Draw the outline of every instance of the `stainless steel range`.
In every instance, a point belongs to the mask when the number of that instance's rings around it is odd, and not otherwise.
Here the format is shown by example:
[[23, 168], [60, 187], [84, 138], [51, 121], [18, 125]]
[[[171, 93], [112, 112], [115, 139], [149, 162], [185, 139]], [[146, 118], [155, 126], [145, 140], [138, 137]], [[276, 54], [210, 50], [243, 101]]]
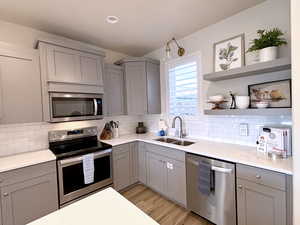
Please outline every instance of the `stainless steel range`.
[[[49, 142], [50, 150], [56, 155], [57, 159], [58, 182], [59, 188], [59, 194], [60, 206], [95, 191], [111, 185], [113, 181], [112, 176], [112, 146], [98, 141], [97, 136], [98, 132], [96, 127], [89, 127], [87, 128], [72, 130], [61, 130], [49, 132]], [[93, 166], [94, 170], [93, 175], [93, 181], [87, 184], [85, 181], [85, 172], [83, 164], [84, 156], [88, 154], [93, 157]]]

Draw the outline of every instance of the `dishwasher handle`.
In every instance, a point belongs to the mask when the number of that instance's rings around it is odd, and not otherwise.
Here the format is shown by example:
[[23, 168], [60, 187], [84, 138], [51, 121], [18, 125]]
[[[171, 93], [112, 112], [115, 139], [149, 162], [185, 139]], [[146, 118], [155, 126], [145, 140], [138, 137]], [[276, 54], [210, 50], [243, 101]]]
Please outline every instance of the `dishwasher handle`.
[[[216, 166], [211, 166], [211, 170], [218, 172], [224, 173], [231, 174], [233, 170], [229, 168], [218, 167]], [[190, 163], [191, 163], [196, 166], [199, 166], [199, 162], [195, 160], [187, 158], [189, 159], [186, 160]]]
[[223, 173], [227, 173], [231, 174], [232, 173], [232, 169], [220, 167], [213, 166], [210, 168], [214, 171], [215, 171]]

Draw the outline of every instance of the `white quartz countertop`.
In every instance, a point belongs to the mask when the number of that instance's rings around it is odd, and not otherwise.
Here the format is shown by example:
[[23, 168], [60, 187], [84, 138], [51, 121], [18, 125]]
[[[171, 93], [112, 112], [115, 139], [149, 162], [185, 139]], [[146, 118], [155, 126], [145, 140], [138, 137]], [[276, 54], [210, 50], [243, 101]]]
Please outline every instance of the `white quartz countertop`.
[[56, 160], [55, 156], [51, 151], [47, 149], [48, 150], [44, 150], [29, 152], [13, 155], [10, 156], [0, 157], [0, 172], [5, 172], [7, 171], [21, 168], [38, 164], [50, 161]]
[[108, 188], [104, 190], [89, 196], [68, 206], [67, 206], [28, 224], [29, 225], [101, 225], [99, 224], [108, 225], [123, 225], [157, 225], [159, 224], [126, 199], [112, 188]]
[[266, 169], [291, 175], [293, 174], [293, 169], [292, 165], [293, 163], [292, 158], [272, 160], [265, 155], [257, 152], [255, 147], [217, 142], [200, 139], [188, 139], [197, 143], [189, 146], [182, 146], [160, 142], [153, 140], [160, 137], [153, 134], [133, 134], [121, 136], [110, 140], [100, 140], [113, 146], [114, 146], [131, 142], [136, 141], [142, 141], [148, 143], [156, 144], [172, 148], [183, 151], [213, 158], [256, 167]]

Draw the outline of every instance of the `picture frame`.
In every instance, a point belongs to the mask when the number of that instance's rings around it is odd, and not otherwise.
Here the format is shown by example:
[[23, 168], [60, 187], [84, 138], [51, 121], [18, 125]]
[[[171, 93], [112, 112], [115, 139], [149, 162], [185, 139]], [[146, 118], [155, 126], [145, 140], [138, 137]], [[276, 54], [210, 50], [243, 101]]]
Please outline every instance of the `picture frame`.
[[239, 68], [245, 65], [245, 34], [241, 34], [236, 36], [214, 43], [213, 49], [214, 55], [213, 59], [214, 61], [213, 66], [214, 64], [214, 72], [225, 71], [236, 68]]
[[250, 108], [257, 108], [256, 103], [260, 101], [268, 101], [269, 103], [268, 109], [269, 108], [291, 108], [292, 106], [291, 82], [291, 79], [283, 79], [285, 80], [280, 80], [267, 82], [248, 85], [248, 94], [250, 98]]

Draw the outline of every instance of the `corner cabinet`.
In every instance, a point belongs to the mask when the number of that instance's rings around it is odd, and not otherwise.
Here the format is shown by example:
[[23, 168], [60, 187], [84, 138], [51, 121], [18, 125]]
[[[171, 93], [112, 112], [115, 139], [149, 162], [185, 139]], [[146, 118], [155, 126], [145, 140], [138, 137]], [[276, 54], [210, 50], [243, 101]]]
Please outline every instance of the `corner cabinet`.
[[24, 49], [17, 47], [13, 47], [8, 45], [0, 44], [0, 124], [23, 123], [42, 122], [42, 109], [41, 86], [39, 64], [39, 55], [37, 50], [28, 49]]
[[138, 145], [137, 141], [132, 143], [119, 145], [113, 147], [113, 178], [114, 188], [117, 190], [121, 190], [137, 182], [138, 182]]
[[238, 221], [238, 225], [251, 225], [255, 224], [274, 225], [291, 225], [291, 217], [292, 205], [291, 200], [289, 197], [291, 190], [291, 181], [290, 177], [284, 174], [248, 166], [237, 164], [237, 199]]
[[124, 74], [122, 66], [118, 66], [110, 64], [105, 64], [104, 75], [104, 88], [105, 94], [104, 96], [105, 100], [106, 114], [109, 116], [116, 116], [123, 115], [125, 114], [124, 103]]
[[159, 61], [154, 60], [145, 58], [130, 58], [119, 61], [121, 62], [118, 63], [122, 64], [125, 72], [125, 102], [126, 110], [128, 115], [160, 114], [161, 112], [160, 77], [160, 68]]
[[32, 221], [48, 214], [58, 209], [58, 193], [57, 188], [56, 165], [56, 161], [49, 162], [6, 172], [0, 174], [1, 183], [0, 187], [2, 215], [2, 225], [24, 225]]

